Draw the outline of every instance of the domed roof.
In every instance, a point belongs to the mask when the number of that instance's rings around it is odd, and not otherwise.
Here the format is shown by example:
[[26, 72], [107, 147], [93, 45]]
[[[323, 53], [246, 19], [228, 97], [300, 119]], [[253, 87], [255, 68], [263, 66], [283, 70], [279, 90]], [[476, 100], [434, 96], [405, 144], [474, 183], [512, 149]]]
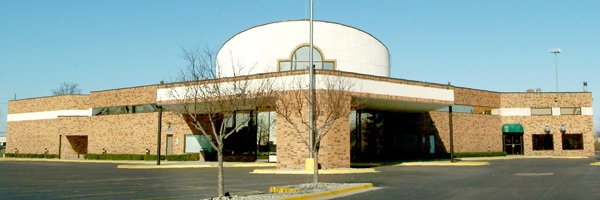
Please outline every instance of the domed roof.
[[[308, 20], [295, 20], [293, 21], [283, 21], [270, 23], [253, 27], [237, 34], [224, 43], [217, 55], [217, 72], [220, 77], [229, 77], [237, 75], [246, 75], [281, 71], [290, 70], [282, 66], [296, 61], [295, 51], [309, 45], [309, 37], [310, 25]], [[336, 23], [321, 21], [314, 21], [314, 28], [313, 43], [317, 53], [321, 53], [322, 61], [336, 70], [388, 77], [390, 73], [389, 53], [386, 47], [377, 39], [368, 33], [356, 28]]]

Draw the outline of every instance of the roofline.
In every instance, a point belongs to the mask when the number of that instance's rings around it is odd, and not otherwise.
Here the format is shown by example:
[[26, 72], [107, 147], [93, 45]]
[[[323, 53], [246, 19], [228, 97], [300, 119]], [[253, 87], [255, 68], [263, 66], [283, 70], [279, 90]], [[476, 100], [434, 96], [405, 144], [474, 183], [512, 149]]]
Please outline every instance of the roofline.
[[[295, 20], [290, 20], [276, 21], [263, 24], [254, 26], [244, 30], [232, 36], [221, 45], [216, 53], [220, 52], [223, 47], [226, 44], [233, 38], [247, 31], [258, 27], [265, 26], [277, 23], [286, 22], [308, 21], [309, 21], [309, 19], [299, 19]], [[320, 20], [313, 20], [313, 22], [320, 22], [334, 24], [343, 26], [355, 29], [364, 33], [370, 36], [376, 40], [385, 47], [388, 52], [388, 56], [389, 54], [389, 50], [387, 46], [380, 40], [376, 37], [369, 33], [361, 29], [351, 26], [335, 22]]]

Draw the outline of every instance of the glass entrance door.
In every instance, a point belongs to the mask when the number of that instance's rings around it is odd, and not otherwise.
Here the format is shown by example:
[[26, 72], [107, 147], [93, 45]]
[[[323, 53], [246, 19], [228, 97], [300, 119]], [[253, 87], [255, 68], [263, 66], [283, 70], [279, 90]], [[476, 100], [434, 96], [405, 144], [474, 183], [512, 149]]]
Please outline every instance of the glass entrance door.
[[503, 135], [504, 151], [508, 153], [506, 154], [513, 155], [522, 155], [523, 153], [523, 133], [504, 133]]

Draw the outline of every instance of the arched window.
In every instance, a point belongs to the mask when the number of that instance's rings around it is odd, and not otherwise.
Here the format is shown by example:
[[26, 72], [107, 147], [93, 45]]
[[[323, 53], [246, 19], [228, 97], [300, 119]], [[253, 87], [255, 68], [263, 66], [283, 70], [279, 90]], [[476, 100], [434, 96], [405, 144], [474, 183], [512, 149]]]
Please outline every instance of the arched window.
[[[279, 62], [280, 71], [284, 71], [299, 70], [308, 69], [309, 63], [309, 52], [310, 46], [302, 46], [295, 51], [292, 55], [291, 59], [282, 61]], [[317, 49], [313, 47], [313, 64], [315, 65], [315, 69], [319, 69], [332, 70], [334, 69], [334, 61], [323, 61], [322, 54]]]

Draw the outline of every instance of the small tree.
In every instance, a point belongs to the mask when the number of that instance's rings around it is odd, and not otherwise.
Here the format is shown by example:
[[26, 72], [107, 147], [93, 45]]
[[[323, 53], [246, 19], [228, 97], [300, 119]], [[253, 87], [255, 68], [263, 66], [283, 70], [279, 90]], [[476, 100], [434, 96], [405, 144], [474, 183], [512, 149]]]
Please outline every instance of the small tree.
[[174, 83], [172, 87], [168, 89], [168, 95], [173, 99], [172, 106], [164, 106], [176, 112], [196, 130], [200, 132], [209, 141], [211, 146], [216, 150], [218, 162], [218, 196], [224, 196], [223, 152], [225, 140], [254, 117], [238, 118], [233, 128], [226, 126], [234, 120], [237, 111], [250, 110], [273, 104], [271, 93], [271, 83], [260, 77], [251, 78], [240, 74], [244, 67], [234, 66], [229, 66], [234, 72], [234, 77], [225, 78], [218, 74], [216, 68], [226, 69], [216, 60], [216, 53], [208, 49], [202, 50], [196, 49], [183, 49], [183, 57], [188, 64], [175, 79], [179, 83]]
[[80, 94], [82, 93], [82, 89], [80, 89], [78, 84], [76, 83], [62, 82], [59, 88], [51, 90], [54, 96], [63, 95], [67, 95]]
[[316, 90], [314, 94], [313, 109], [314, 114], [313, 117], [314, 123], [313, 130], [314, 138], [313, 145], [311, 146], [309, 130], [311, 129], [310, 114], [309, 110], [310, 102], [310, 91], [303, 87], [309, 82], [300, 78], [293, 81], [297, 83], [287, 84], [290, 87], [278, 93], [277, 105], [276, 109], [278, 114], [284, 118], [286, 122], [292, 126], [297, 137], [300, 138], [314, 159], [314, 164], [313, 183], [318, 183], [319, 179], [318, 166], [318, 153], [321, 140], [332, 130], [340, 119], [348, 117], [352, 109], [358, 106], [358, 101], [352, 101], [350, 91], [354, 85], [347, 79], [342, 77], [324, 76], [324, 78], [318, 82]]

